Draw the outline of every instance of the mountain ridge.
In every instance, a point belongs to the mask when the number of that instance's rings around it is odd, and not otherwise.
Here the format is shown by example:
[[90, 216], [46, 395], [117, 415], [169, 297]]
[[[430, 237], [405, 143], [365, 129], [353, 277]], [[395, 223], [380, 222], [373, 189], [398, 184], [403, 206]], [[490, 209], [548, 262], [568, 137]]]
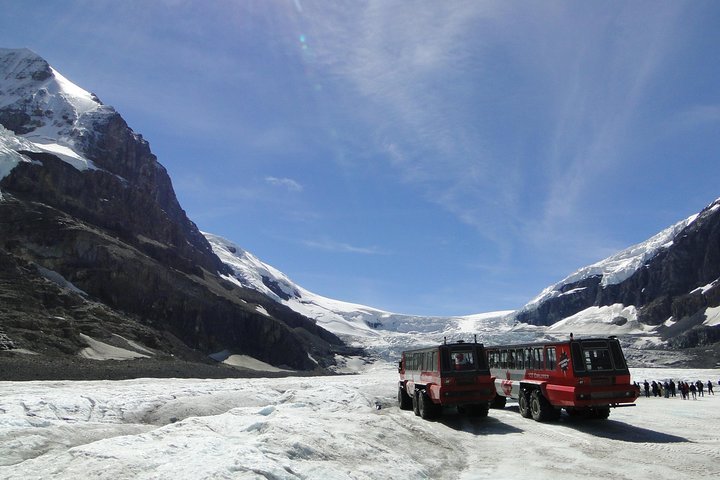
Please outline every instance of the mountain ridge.
[[512, 316], [516, 321], [536, 325], [555, 325], [562, 320], [612, 306], [633, 307], [635, 314], [614, 319], [618, 322], [634, 320], [651, 329], [668, 348], [689, 348], [712, 346], [716, 349], [720, 340], [720, 321], [716, 309], [720, 304], [720, 199], [717, 199], [697, 213], [668, 228], [646, 241], [628, 248], [602, 261], [579, 270], [547, 289]]
[[[157, 358], [212, 363], [208, 355], [221, 351], [250, 355], [272, 365], [307, 371], [326, 368], [334, 363], [334, 354], [345, 349], [339, 338], [262, 294], [232, 284], [221, 277], [229, 272], [178, 202], [169, 176], [141, 135], [131, 130], [120, 114], [60, 75], [47, 62], [28, 49], [0, 51], [0, 250], [10, 268], [31, 287], [19, 290], [20, 281], [4, 283], [0, 328], [18, 345], [35, 353], [50, 355], [76, 355], [88, 347], [88, 338], [110, 344], [122, 336], [154, 352]], [[47, 284], [49, 277], [62, 280], [60, 287]], [[37, 307], [33, 316], [29, 304]]]
[[0, 49], [0, 261], [7, 268], [6, 279], [1, 282], [0, 331], [21, 346], [52, 355], [76, 355], [97, 340], [137, 354], [133, 342], [161, 357], [196, 362], [247, 354], [271, 364], [306, 371], [331, 368], [353, 356], [369, 355], [392, 361], [407, 346], [478, 336], [480, 341], [503, 343], [564, 336], [570, 332], [622, 336], [625, 345], [638, 350], [629, 356], [643, 359], [642, 349], [682, 350], [718, 345], [720, 294], [720, 200], [641, 243], [578, 271], [549, 287], [519, 310], [450, 317], [406, 315], [327, 298], [310, 292], [231, 241], [199, 230], [178, 203], [169, 175], [140, 134], [135, 133], [112, 107], [103, 105], [96, 96], [72, 84], [32, 51]]
[[[664, 271], [654, 274], [657, 293], [647, 292], [647, 272], [660, 268], [650, 266], [671, 254], [674, 245], [681, 245], [693, 236], [692, 229], [717, 230], [720, 198], [701, 211], [667, 228], [645, 241], [627, 248], [599, 262], [582, 268], [549, 287], [518, 310], [461, 316], [435, 317], [396, 314], [366, 306], [326, 298], [302, 288], [277, 269], [263, 262], [234, 243], [213, 234], [205, 233], [215, 252], [233, 270], [229, 280], [270, 295], [295, 310], [317, 319], [319, 324], [368, 351], [390, 358], [404, 347], [418, 343], [408, 337], [414, 332], [423, 337], [425, 342], [450, 338], [467, 339], [468, 335], [479, 334], [480, 340], [490, 343], [504, 343], [563, 337], [573, 332], [583, 335], [615, 335], [621, 337], [630, 357], [645, 366], [659, 360], [670, 366], [680, 363], [714, 366], [720, 359], [720, 350], [717, 335], [720, 327], [720, 309], [714, 310], [720, 303], [720, 281], [715, 275], [720, 242], [715, 235], [705, 248], [690, 249], [710, 252], [707, 262], [712, 268], [702, 277], [678, 281], [675, 274]], [[662, 289], [674, 282], [685, 286], [666, 291]], [[683, 360], [672, 359], [673, 349], [679, 357], [689, 357]], [[705, 346], [714, 348], [709, 353]]]

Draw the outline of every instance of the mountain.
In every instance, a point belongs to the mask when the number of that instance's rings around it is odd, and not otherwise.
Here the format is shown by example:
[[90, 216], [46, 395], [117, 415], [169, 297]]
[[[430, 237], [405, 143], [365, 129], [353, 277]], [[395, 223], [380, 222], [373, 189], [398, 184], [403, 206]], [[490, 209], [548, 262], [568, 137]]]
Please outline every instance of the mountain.
[[293, 370], [351, 370], [371, 358], [394, 360], [404, 348], [445, 341], [477, 339], [490, 344], [563, 337], [569, 334], [619, 335], [635, 365], [714, 365], [720, 358], [718, 336], [720, 312], [720, 243], [718, 227], [720, 200], [652, 238], [575, 273], [547, 289], [520, 310], [451, 317], [431, 317], [400, 314], [323, 297], [306, 290], [231, 241], [198, 230], [179, 205], [170, 178], [141, 135], [134, 132], [113, 108], [105, 105], [95, 96], [71, 83], [32, 51], [0, 49], [0, 350], [11, 349], [15, 357], [0, 356], [6, 365], [2, 378], [8, 378], [7, 362], [22, 353], [49, 368], [77, 369], [77, 357], [106, 360], [82, 363], [82, 370], [101, 363], [103, 376], [124, 377], [112, 360], [133, 358], [133, 369], [154, 376], [159, 361], [173, 364], [174, 376], [232, 376], [232, 370], [217, 370], [208, 358], [247, 366], [256, 361]]
[[320, 326], [336, 334], [349, 344], [360, 348], [371, 357], [395, 361], [402, 349], [441, 342], [446, 338], [450, 340], [470, 340], [477, 334], [479, 341], [483, 338], [511, 338], [513, 322], [506, 319], [510, 311], [492, 312], [465, 316], [437, 317], [393, 313], [367, 306], [331, 299], [311, 292], [295, 283], [282, 272], [260, 260], [231, 241], [212, 234], [204, 233], [217, 255], [231, 269], [231, 274], [226, 278], [240, 286], [261, 292], [302, 315], [315, 319]]
[[577, 335], [618, 335], [633, 366], [679, 366], [714, 367], [720, 360], [720, 345], [717, 339], [720, 317], [718, 281], [720, 274], [718, 227], [720, 199], [701, 212], [677, 223], [646, 241], [628, 248], [600, 262], [581, 269], [548, 288], [520, 310], [451, 317], [428, 317], [393, 313], [366, 306], [330, 299], [311, 292], [298, 285], [277, 269], [263, 262], [231, 241], [208, 233], [204, 234], [218, 256], [232, 271], [227, 280], [271, 297], [302, 315], [316, 319], [319, 325], [335, 333], [348, 343], [360, 347], [374, 357], [395, 360], [403, 349], [448, 340], [471, 340], [475, 334], [479, 341], [489, 344], [520, 342], [567, 337], [572, 331]]
[[644, 340], [669, 349], [696, 349], [701, 354], [717, 359], [720, 348], [720, 198], [699, 212], [664, 230], [646, 241], [628, 248], [602, 261], [581, 269], [548, 288], [511, 316], [518, 322], [549, 327], [548, 331], [565, 332], [601, 327], [608, 333], [623, 334], [631, 328], [634, 332], [645, 332]]
[[338, 337], [266, 295], [226, 280], [231, 273], [180, 206], [167, 173], [141, 135], [135, 133], [112, 107], [104, 105], [96, 96], [71, 83], [36, 54], [26, 49], [0, 49], [0, 292], [0, 331], [17, 349], [52, 356], [97, 356], [98, 349], [106, 352], [101, 358], [131, 357], [206, 362], [209, 354], [221, 359], [232, 354], [247, 355], [276, 366], [309, 371], [333, 365], [335, 353], [347, 351]]

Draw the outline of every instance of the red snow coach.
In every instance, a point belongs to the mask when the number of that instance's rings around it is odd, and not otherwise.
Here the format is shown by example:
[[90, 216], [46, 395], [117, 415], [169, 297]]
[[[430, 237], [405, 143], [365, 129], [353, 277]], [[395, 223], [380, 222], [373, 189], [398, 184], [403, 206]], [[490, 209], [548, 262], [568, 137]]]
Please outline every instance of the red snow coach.
[[456, 406], [460, 412], [465, 412], [473, 416], [488, 416], [488, 404], [495, 396], [493, 381], [487, 366], [483, 344], [459, 342], [403, 352], [399, 365], [400, 379], [398, 389], [398, 400], [400, 408], [404, 410], [414, 409], [415, 414], [425, 419], [434, 418], [441, 414], [443, 406]]
[[563, 407], [569, 415], [605, 419], [609, 416], [610, 407], [632, 406], [639, 395], [639, 388], [630, 383], [630, 374], [618, 340], [614, 337], [600, 338], [574, 339], [571, 333], [569, 341], [497, 346], [486, 347], [489, 369], [495, 378], [495, 385], [498, 395], [491, 403], [492, 408], [503, 408], [507, 398], [518, 400], [520, 415], [539, 421], [557, 419]]

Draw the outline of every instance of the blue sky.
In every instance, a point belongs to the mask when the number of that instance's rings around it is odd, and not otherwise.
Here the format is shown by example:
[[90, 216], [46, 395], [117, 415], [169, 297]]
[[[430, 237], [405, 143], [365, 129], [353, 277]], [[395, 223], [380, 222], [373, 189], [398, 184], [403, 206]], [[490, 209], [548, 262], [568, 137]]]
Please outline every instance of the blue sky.
[[453, 315], [519, 308], [546, 287], [576, 270], [651, 236], [720, 198], [720, 28], [720, 3], [712, 1], [635, 2], [329, 1], [281, 0], [235, 1], [0, 1], [0, 47], [30, 47], [71, 80], [116, 108], [135, 131], [142, 134], [171, 176], [181, 204], [200, 229], [227, 237], [317, 294], [401, 313]]

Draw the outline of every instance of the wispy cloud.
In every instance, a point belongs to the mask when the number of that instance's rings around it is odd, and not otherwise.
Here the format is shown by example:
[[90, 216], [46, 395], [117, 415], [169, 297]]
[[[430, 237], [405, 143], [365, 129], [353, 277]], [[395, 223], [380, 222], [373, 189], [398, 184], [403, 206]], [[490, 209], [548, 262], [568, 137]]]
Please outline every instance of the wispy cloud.
[[[501, 5], [471, 2], [436, 3], [426, 9], [400, 2], [376, 2], [344, 4], [342, 9], [324, 8], [313, 11], [305, 4], [305, 12], [309, 27], [308, 43], [315, 49], [315, 61], [333, 78], [340, 78], [348, 87], [348, 104], [353, 106], [353, 115], [366, 120], [374, 150], [384, 152], [387, 161], [403, 181], [420, 189], [428, 199], [444, 206], [465, 221], [487, 228], [493, 224], [485, 213], [499, 202], [513, 201], [512, 197], [499, 190], [501, 185], [516, 181], [513, 168], [496, 159], [483, 136], [482, 104], [471, 104], [468, 99], [477, 97], [477, 90], [482, 88], [484, 42], [478, 36], [478, 28], [492, 23], [505, 8]], [[483, 199], [493, 197], [489, 203]]]
[[365, 118], [372, 130], [373, 140], [403, 180], [424, 192], [427, 199], [437, 203], [502, 248], [509, 237], [534, 238], [529, 242], [554, 241], [552, 232], [582, 221], [591, 205], [587, 194], [597, 190], [598, 181], [628, 161], [624, 154], [639, 120], [638, 111], [647, 100], [648, 91], [673, 45], [672, 40], [681, 6], [663, 5], [650, 11], [644, 6], [577, 8], [571, 4], [538, 5], [473, 2], [436, 3], [426, 9], [400, 2], [347, 3], [336, 7], [304, 5], [303, 15], [309, 43], [315, 50], [314, 61], [330, 75], [341, 79], [351, 87], [353, 114]]
[[266, 183], [272, 186], [282, 188], [292, 192], [303, 192], [303, 186], [298, 182], [292, 179], [288, 178], [280, 178], [269, 176], [265, 178]]
[[310, 248], [339, 253], [348, 253], [370, 255], [383, 255], [387, 254], [379, 248], [374, 246], [368, 247], [362, 247], [326, 239], [319, 240], [305, 240], [302, 244]]
[[[588, 190], [602, 182], [603, 175], [630, 161], [623, 153], [630, 142], [637, 140], [632, 133], [635, 126], [640, 120], [639, 109], [648, 97], [648, 89], [672, 46], [673, 36], [673, 22], [677, 20], [675, 5], [648, 12], [627, 8], [611, 15], [590, 16], [582, 15], [577, 22], [568, 22], [566, 16], [561, 25], [552, 25], [551, 37], [562, 54], [553, 53], [541, 58], [563, 76], [555, 76], [554, 88], [547, 91], [559, 108], [554, 116], [549, 119], [554, 128], [548, 156], [542, 159], [548, 187], [540, 224], [533, 225], [534, 229], [551, 230], [583, 213], [577, 211], [578, 204], [586, 201]], [[576, 43], [570, 50], [561, 46], [570, 44], [569, 38], [576, 38]]]

